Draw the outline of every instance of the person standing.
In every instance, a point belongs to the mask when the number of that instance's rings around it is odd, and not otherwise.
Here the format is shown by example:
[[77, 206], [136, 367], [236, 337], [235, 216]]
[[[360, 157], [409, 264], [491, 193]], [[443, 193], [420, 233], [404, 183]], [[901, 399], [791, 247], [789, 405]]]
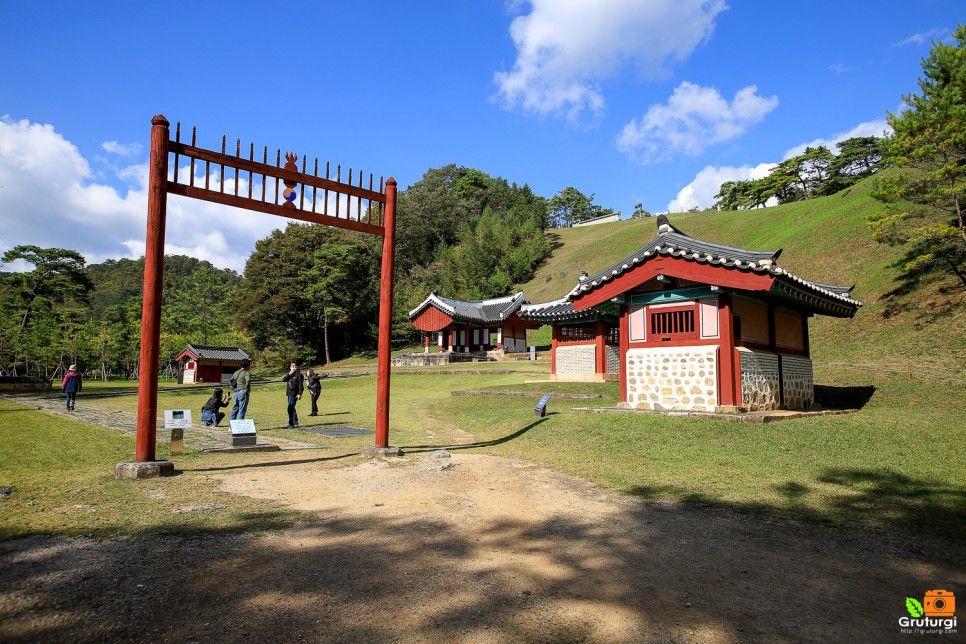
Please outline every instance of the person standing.
[[81, 373], [77, 371], [76, 365], [71, 364], [62, 382], [62, 390], [66, 395], [66, 411], [75, 411], [76, 394], [82, 389], [82, 377]]
[[203, 405], [201, 415], [201, 420], [204, 425], [217, 427], [221, 421], [226, 416], [225, 412], [220, 411], [220, 409], [229, 406], [228, 397], [223, 395], [223, 388], [216, 388], [213, 393], [213, 396]]
[[235, 383], [233, 386], [234, 396], [234, 405], [231, 411], [230, 420], [244, 420], [247, 410], [249, 402], [250, 386], [250, 370], [251, 362], [248, 358], [241, 361], [241, 368], [233, 374], [232, 379]]
[[299, 368], [298, 363], [293, 361], [290, 366], [290, 371], [281, 379], [287, 383], [286, 389], [286, 393], [288, 400], [288, 428], [299, 428], [298, 418], [296, 408], [296, 402], [300, 399], [304, 389], [304, 378]]
[[321, 376], [311, 369], [308, 369], [305, 374], [306, 378], [306, 387], [310, 393], [311, 405], [311, 412], [308, 416], [318, 416], [318, 407], [317, 403], [321, 393]]

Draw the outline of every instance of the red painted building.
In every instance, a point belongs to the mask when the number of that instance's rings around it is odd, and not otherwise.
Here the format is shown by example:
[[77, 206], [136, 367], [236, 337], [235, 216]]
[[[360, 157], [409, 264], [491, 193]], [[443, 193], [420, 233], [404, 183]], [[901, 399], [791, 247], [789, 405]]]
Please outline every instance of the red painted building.
[[197, 345], [189, 344], [175, 359], [178, 364], [178, 382], [185, 384], [202, 383], [227, 384], [234, 372], [238, 370], [243, 359], [250, 359], [249, 355], [239, 347], [232, 347]]
[[636, 252], [593, 277], [584, 275], [566, 297], [552, 302], [522, 305], [518, 315], [524, 320], [553, 326], [552, 377], [559, 380], [600, 380], [616, 376], [620, 381], [621, 406], [643, 409], [711, 411], [736, 408], [755, 410], [783, 408], [807, 409], [815, 402], [807, 320], [814, 315], [853, 317], [861, 303], [851, 297], [852, 287], [823, 284], [798, 277], [776, 265], [781, 251], [756, 251], [730, 247], [695, 239], [679, 231], [662, 215], [657, 218], [658, 236]]
[[539, 328], [540, 324], [521, 319], [517, 313], [526, 300], [522, 292], [509, 296], [485, 300], [465, 301], [444, 297], [432, 292], [423, 302], [409, 313], [409, 318], [415, 326], [425, 333], [425, 352], [429, 353], [431, 345], [435, 345], [439, 351], [460, 352], [482, 352], [501, 349], [508, 352], [522, 352], [526, 350], [526, 330]]

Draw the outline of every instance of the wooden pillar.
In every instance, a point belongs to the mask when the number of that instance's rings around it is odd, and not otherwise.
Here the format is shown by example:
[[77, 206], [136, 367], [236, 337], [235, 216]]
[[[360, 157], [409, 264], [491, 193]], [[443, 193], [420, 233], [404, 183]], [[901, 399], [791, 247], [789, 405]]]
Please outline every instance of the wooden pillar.
[[[776, 312], [774, 304], [768, 303], [768, 322], [769, 344], [769, 350], [777, 354], [777, 329]], [[781, 357], [777, 355], [778, 373], [779, 405], [785, 405], [784, 378], [783, 370], [784, 366]]]
[[595, 338], [595, 370], [597, 374], [603, 374], [603, 379], [606, 380], [607, 365], [606, 358], [606, 328], [605, 324], [602, 320], [598, 320], [595, 326], [596, 337]]
[[719, 405], [740, 405], [740, 398], [736, 398], [735, 365], [735, 351], [734, 328], [730, 295], [722, 294], [719, 298], [719, 335], [720, 339], [719, 352], [718, 384], [719, 390]]
[[389, 443], [390, 376], [391, 366], [391, 340], [394, 270], [395, 223], [397, 199], [397, 181], [390, 176], [386, 185], [386, 204], [384, 226], [384, 239], [381, 272], [377, 377], [376, 425], [375, 448], [387, 448]]
[[559, 326], [553, 325], [552, 328], [552, 339], [551, 362], [551, 375], [556, 375], [557, 371], [556, 369], [557, 359], [557, 352], [559, 344]]
[[155, 461], [160, 327], [162, 295], [166, 209], [169, 129], [169, 123], [163, 115], [157, 115], [152, 120], [149, 169], [149, 183], [142, 311], [141, 339], [139, 369], [138, 406], [136, 433], [136, 461]]
[[801, 317], [802, 321], [803, 344], [804, 354], [805, 358], [810, 358], [810, 345], [808, 329], [808, 318], [809, 316], [803, 313]]
[[430, 351], [430, 332], [426, 331], [425, 333], [424, 331], [425, 341], [425, 348], [424, 353], [429, 353]]
[[625, 304], [621, 304], [620, 308], [619, 329], [619, 352], [620, 360], [619, 371], [620, 393], [619, 402], [628, 402], [627, 363], [627, 356], [629, 348], [629, 307]]

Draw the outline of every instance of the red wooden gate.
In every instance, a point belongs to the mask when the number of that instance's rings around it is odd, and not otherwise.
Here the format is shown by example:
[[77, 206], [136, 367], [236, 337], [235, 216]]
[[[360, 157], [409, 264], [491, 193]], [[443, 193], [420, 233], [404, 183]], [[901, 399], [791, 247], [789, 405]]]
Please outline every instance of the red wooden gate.
[[[388, 448], [389, 422], [390, 350], [396, 199], [397, 186], [393, 177], [374, 186], [374, 177], [370, 173], [367, 183], [361, 170], [354, 181], [352, 168], [348, 172], [347, 182], [343, 182], [341, 165], [332, 179], [330, 165], [326, 164], [324, 176], [319, 176], [318, 158], [314, 162], [312, 175], [306, 172], [306, 157], [302, 157], [299, 171], [297, 155], [285, 153], [286, 164], [281, 164], [281, 150], [276, 151], [274, 165], [269, 164], [268, 148], [264, 148], [261, 160], [256, 162], [254, 144], [249, 146], [247, 159], [242, 156], [241, 142], [237, 139], [234, 155], [226, 152], [226, 138], [222, 137], [221, 152], [196, 147], [196, 130], [192, 131], [190, 144], [181, 143], [180, 123], [176, 128], [175, 140], [170, 140], [169, 121], [162, 115], [156, 115], [152, 120], [143, 299], [136, 451], [136, 461], [156, 461], [156, 431], [160, 328], [166, 208], [169, 193], [299, 220], [383, 236], [379, 324], [375, 448]], [[209, 184], [212, 170], [219, 173], [217, 189]], [[178, 177], [184, 163], [188, 166], [188, 178]], [[235, 184], [230, 192], [225, 191], [226, 178]], [[203, 183], [195, 174], [204, 165]], [[247, 188], [239, 194], [240, 183], [247, 181]], [[173, 159], [173, 171], [169, 180], [169, 163]]]

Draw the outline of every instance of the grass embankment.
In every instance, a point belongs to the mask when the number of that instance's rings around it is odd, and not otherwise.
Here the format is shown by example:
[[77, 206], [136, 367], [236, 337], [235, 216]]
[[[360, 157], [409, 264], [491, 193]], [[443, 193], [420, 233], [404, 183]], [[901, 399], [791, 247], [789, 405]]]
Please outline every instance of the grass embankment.
[[[392, 382], [391, 444], [411, 454], [443, 447], [536, 461], [619, 492], [650, 498], [709, 504], [770, 516], [959, 536], [966, 530], [965, 400], [950, 394], [947, 383], [868, 373], [857, 381], [851, 374], [819, 367], [818, 382], [847, 402], [862, 406], [860, 413], [762, 424], [639, 415], [590, 414], [570, 411], [573, 406], [612, 406], [617, 400], [617, 383], [524, 383], [528, 374], [474, 375], [396, 375]], [[301, 467], [339, 467], [360, 462], [359, 451], [372, 443], [372, 436], [330, 437], [284, 428], [286, 399], [281, 384], [255, 388], [249, 413], [264, 436], [278, 436], [319, 444], [323, 449], [276, 454], [236, 455], [185, 454], [174, 459], [181, 476], [154, 481], [115, 481], [113, 465], [133, 457], [133, 437], [0, 400], [0, 485], [13, 485], [15, 494], [0, 501], [0, 533], [4, 538], [40, 532], [61, 534], [268, 529], [292, 522], [298, 516], [272, 503], [218, 493], [218, 474], [247, 469], [269, 477], [274, 466], [295, 458]], [[375, 422], [375, 377], [325, 381], [318, 417], [308, 418], [308, 400], [298, 404], [303, 428], [347, 426], [372, 429]], [[534, 397], [452, 397], [450, 391], [489, 388], [540, 393], [600, 393], [604, 397], [595, 401], [551, 400], [547, 419], [534, 417]], [[159, 409], [199, 408], [208, 393], [184, 390], [159, 395]], [[137, 400], [128, 396], [80, 402], [133, 412]], [[180, 508], [220, 504], [226, 508], [207, 512], [174, 512]]]

